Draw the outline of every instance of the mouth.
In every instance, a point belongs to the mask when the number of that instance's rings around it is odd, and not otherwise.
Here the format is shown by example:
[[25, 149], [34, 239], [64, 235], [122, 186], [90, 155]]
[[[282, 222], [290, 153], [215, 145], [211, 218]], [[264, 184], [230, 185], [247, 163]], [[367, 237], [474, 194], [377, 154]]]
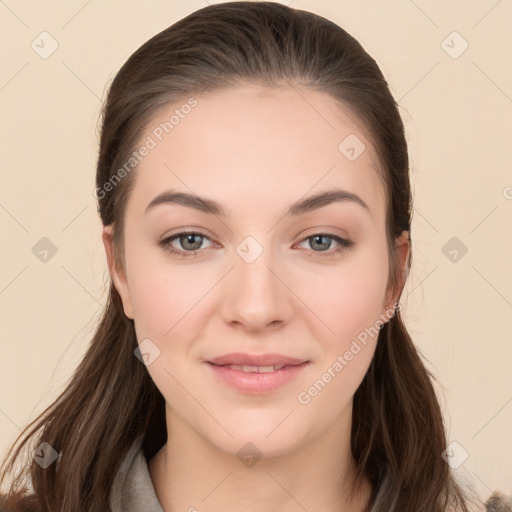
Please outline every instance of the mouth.
[[215, 377], [222, 383], [239, 392], [255, 395], [264, 394], [278, 391], [281, 388], [290, 383], [302, 374], [311, 363], [309, 360], [304, 361], [297, 360], [289, 365], [282, 363], [261, 365], [249, 364], [218, 364], [211, 361], [206, 361], [207, 366], [211, 368]]
[[236, 365], [233, 364], [229, 365], [214, 365], [216, 366], [220, 366], [228, 368], [239, 371], [242, 371], [248, 373], [269, 373], [281, 370], [288, 367], [293, 366], [299, 366], [297, 365], [276, 365], [262, 366], [240, 365]]
[[207, 362], [220, 366], [230, 366], [243, 371], [258, 371], [256, 370], [244, 370], [244, 368], [254, 368], [263, 369], [263, 371], [275, 371], [287, 366], [296, 366], [310, 361], [308, 359], [302, 358], [298, 358], [281, 354], [268, 354], [252, 355], [244, 353], [231, 353], [208, 360]]

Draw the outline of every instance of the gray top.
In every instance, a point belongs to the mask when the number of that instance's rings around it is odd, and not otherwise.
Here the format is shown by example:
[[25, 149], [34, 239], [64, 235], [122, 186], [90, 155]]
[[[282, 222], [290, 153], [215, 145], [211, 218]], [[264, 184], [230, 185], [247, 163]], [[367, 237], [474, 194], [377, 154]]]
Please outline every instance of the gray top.
[[126, 456], [114, 480], [111, 491], [110, 504], [112, 512], [164, 512], [158, 500], [149, 472], [146, 459], [141, 447], [141, 438], [133, 444]]

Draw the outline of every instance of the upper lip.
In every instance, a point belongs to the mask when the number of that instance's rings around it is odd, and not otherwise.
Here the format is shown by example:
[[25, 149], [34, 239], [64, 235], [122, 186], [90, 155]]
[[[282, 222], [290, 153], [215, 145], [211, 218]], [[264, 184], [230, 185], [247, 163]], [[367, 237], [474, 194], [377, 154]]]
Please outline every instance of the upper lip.
[[308, 361], [305, 359], [300, 359], [280, 354], [268, 353], [270, 354], [252, 355], [245, 353], [231, 353], [207, 360], [207, 362], [217, 365], [228, 365], [251, 366], [265, 366], [288, 365], [298, 365]]

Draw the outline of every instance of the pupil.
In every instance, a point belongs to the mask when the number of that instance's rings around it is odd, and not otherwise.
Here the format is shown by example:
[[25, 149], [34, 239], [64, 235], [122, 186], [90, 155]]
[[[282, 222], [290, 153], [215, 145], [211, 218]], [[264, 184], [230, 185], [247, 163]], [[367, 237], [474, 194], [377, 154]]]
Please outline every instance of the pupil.
[[[187, 244], [195, 245], [194, 244], [194, 238], [198, 237], [199, 239], [199, 247], [201, 243], [200, 235], [192, 234], [188, 234], [190, 235], [185, 235], [185, 239]], [[197, 247], [193, 247], [193, 249], [199, 248]]]
[[[314, 243], [315, 245], [317, 242], [317, 240], [328, 239], [329, 237], [322, 235], [317, 235], [313, 237]], [[327, 247], [323, 247], [323, 250], [325, 250], [329, 248], [330, 246], [330, 242], [325, 242], [324, 245], [327, 244]], [[321, 245], [321, 242], [320, 243]]]

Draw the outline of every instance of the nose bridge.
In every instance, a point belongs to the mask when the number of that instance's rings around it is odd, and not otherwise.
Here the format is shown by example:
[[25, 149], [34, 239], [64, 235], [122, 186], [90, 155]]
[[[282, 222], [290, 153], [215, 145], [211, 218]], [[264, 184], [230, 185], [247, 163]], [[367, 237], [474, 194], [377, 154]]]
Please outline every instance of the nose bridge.
[[247, 329], [254, 330], [263, 329], [268, 325], [287, 320], [292, 311], [291, 298], [287, 288], [276, 275], [279, 271], [278, 256], [271, 246], [270, 237], [267, 237], [261, 242], [253, 236], [248, 236], [236, 246], [233, 263], [234, 268], [231, 274], [232, 283], [230, 296], [225, 298], [225, 304], [224, 313], [228, 322], [237, 322], [245, 325]]

